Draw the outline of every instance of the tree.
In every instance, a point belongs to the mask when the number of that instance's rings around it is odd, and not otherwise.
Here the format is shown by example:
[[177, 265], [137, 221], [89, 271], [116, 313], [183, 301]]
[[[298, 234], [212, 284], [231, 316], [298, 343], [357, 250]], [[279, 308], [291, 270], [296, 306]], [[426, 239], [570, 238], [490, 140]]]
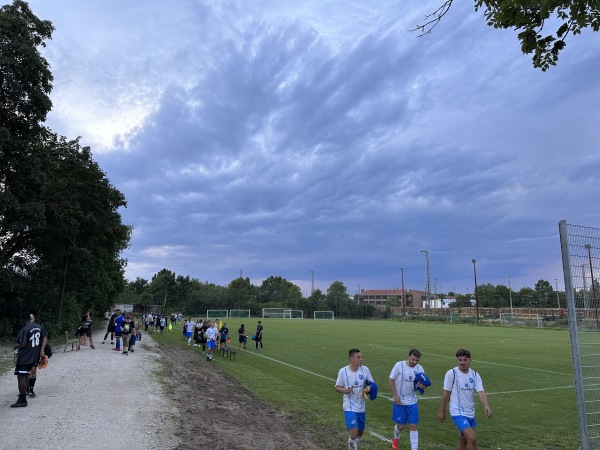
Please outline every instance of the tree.
[[[546, 71], [550, 66], [556, 65], [560, 52], [566, 47], [566, 40], [569, 34], [575, 35], [580, 34], [582, 30], [589, 27], [596, 32], [600, 29], [600, 3], [596, 1], [572, 0], [475, 0], [475, 11], [483, 9], [487, 24], [495, 28], [514, 29], [519, 32], [517, 37], [521, 44], [521, 49], [524, 54], [532, 54], [533, 67]], [[426, 23], [416, 26], [415, 30], [421, 31], [420, 35], [429, 34], [449, 10], [455, 0], [446, 0], [437, 10], [426, 16]], [[556, 30], [549, 34], [541, 34], [546, 23], [550, 26], [556, 24]]]
[[34, 310], [40, 318], [48, 323], [51, 317], [67, 322], [81, 315], [82, 310], [89, 308], [98, 312], [105, 310], [125, 286], [124, 271], [125, 261], [119, 255], [129, 244], [131, 229], [122, 223], [118, 209], [126, 205], [124, 196], [113, 187], [92, 157], [90, 149], [81, 147], [78, 140], [67, 140], [42, 125], [52, 106], [49, 96], [52, 86], [52, 76], [48, 63], [38, 51], [51, 36], [54, 29], [51, 22], [38, 19], [24, 1], [16, 0], [12, 4], [0, 7], [0, 305], [4, 315], [12, 316], [21, 309]]

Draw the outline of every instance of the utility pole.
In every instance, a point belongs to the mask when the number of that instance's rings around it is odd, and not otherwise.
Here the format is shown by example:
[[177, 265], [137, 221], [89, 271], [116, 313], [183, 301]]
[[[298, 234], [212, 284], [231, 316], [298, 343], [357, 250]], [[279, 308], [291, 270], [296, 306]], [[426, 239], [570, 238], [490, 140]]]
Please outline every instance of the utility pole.
[[437, 292], [437, 278], [434, 278], [434, 304], [437, 304], [438, 297]]
[[402, 300], [403, 314], [405, 320], [406, 318], [406, 303], [404, 285], [404, 272], [403, 268], [401, 268], [402, 286]]
[[511, 281], [510, 280], [511, 276], [510, 275], [506, 277], [508, 278], [509, 291], [510, 307], [511, 315], [513, 315], [512, 297]]
[[314, 270], [309, 270], [309, 271], [311, 274], [311, 295], [313, 294], [314, 290]]
[[421, 252], [425, 254], [426, 264], [426, 283], [425, 287], [427, 295], [426, 296], [426, 304], [428, 309], [430, 310], [431, 305], [430, 304], [430, 294], [431, 290], [430, 279], [429, 260], [428, 256], [429, 252], [426, 250], [421, 250]]
[[556, 277], [555, 279], [556, 292], [557, 300], [557, 306], [559, 310], [560, 308], [560, 304], [558, 288], [558, 280]]

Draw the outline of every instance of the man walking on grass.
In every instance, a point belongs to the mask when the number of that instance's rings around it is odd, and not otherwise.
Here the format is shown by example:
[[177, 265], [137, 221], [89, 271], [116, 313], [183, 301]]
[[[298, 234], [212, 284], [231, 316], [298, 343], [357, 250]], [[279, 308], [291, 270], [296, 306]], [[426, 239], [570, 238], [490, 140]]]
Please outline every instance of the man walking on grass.
[[450, 414], [453, 421], [459, 430], [457, 448], [459, 450], [477, 450], [477, 445], [474, 427], [476, 426], [474, 396], [476, 391], [484, 407], [484, 413], [488, 418], [492, 417], [492, 412], [487, 400], [480, 375], [470, 368], [471, 358], [470, 352], [465, 349], [459, 349], [456, 353], [458, 366], [448, 371], [445, 376], [440, 410], [438, 416], [440, 422], [444, 422], [446, 415], [446, 405], [450, 403]]

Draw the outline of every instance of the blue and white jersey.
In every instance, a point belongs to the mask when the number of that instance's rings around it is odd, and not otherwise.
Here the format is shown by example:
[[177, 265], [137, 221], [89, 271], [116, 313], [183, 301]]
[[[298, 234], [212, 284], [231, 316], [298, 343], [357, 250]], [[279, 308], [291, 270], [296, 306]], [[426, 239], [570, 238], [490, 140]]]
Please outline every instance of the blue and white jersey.
[[185, 324], [187, 334], [188, 333], [192, 333], [196, 324], [192, 321], [187, 321]]
[[404, 361], [400, 361], [395, 364], [389, 376], [390, 379], [394, 380], [396, 389], [402, 405], [408, 405], [417, 403], [416, 391], [414, 387], [415, 373], [424, 372], [422, 365], [417, 364], [413, 367], [411, 367]]
[[210, 341], [214, 341], [219, 333], [218, 329], [214, 326], [207, 329], [206, 332], [207, 339]]
[[366, 366], [359, 366], [357, 371], [353, 372], [348, 365], [339, 370], [336, 382], [336, 386], [340, 386], [352, 389], [352, 393], [343, 395], [343, 411], [360, 412], [365, 412], [365, 399], [362, 391], [366, 386], [367, 379], [370, 383], [374, 381], [369, 370]]
[[475, 393], [484, 390], [480, 375], [471, 369], [465, 374], [457, 367], [446, 372], [443, 389], [450, 392], [450, 416], [464, 416], [470, 418], [475, 418], [475, 408], [474, 397]]

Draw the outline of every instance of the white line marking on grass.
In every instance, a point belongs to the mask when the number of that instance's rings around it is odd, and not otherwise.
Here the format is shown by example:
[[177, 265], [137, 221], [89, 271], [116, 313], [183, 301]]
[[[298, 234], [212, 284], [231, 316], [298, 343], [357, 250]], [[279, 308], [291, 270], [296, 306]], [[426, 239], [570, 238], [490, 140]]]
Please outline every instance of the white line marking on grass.
[[367, 433], [383, 441], [391, 444], [392, 442], [392, 440], [378, 433], [371, 431], [368, 429], [367, 428]]
[[[535, 371], [565, 376], [569, 376], [572, 374], [568, 373], [558, 372], [549, 370], [527, 367], [518, 365], [514, 365], [492, 362], [478, 359], [474, 361], [477, 363], [495, 365], [505, 367], [515, 368]], [[428, 356], [432, 356], [437, 357], [451, 359], [456, 359], [454, 356], [442, 355], [427, 353]], [[387, 349], [398, 350], [397, 348], [393, 347], [385, 346], [374, 344], [369, 344], [370, 346], [375, 347], [383, 348]]]

